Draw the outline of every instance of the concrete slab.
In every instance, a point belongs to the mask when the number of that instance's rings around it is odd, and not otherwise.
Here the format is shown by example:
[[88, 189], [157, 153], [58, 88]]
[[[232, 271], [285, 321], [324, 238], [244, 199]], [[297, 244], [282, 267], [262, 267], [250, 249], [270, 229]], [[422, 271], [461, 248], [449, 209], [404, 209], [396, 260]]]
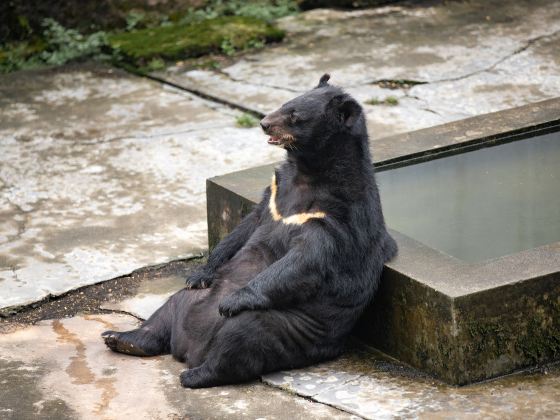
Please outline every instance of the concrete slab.
[[143, 266], [156, 264], [198, 253], [207, 247], [205, 192], [205, 179], [213, 175], [279, 159], [283, 152], [267, 144], [259, 129], [236, 128], [235, 119], [239, 113], [172, 88], [116, 70], [95, 65], [79, 65], [56, 70], [13, 73], [0, 79], [0, 309], [25, 304], [78, 287], [123, 275]]
[[[463, 419], [472, 418], [555, 418], [560, 410], [560, 402], [557, 397], [560, 390], [560, 367], [551, 367], [542, 371], [513, 375], [492, 381], [461, 388], [452, 387], [422, 376], [418, 376], [409, 368], [396, 364], [383, 355], [375, 352], [367, 354], [356, 352], [334, 361], [309, 368], [267, 375], [262, 379], [266, 383], [332, 406], [368, 419], [416, 418], [422, 419], [445, 418]], [[331, 385], [324, 387], [329, 380]]]
[[116, 310], [126, 312], [142, 319], [147, 319], [161, 306], [166, 302], [168, 298], [176, 292], [185, 287], [185, 279], [182, 275], [171, 274], [157, 277], [153, 279], [146, 279], [142, 280], [135, 295], [129, 298], [122, 300], [115, 300], [102, 305], [102, 309]]
[[107, 328], [130, 329], [138, 322], [130, 316], [111, 314], [83, 316], [66, 319], [43, 321], [37, 325], [20, 328], [0, 335], [0, 416], [4, 419], [40, 418], [120, 419], [124, 418], [147, 419], [173, 419], [177, 418], [202, 419], [302, 419], [307, 418], [330, 419], [351, 419], [356, 417], [319, 403], [315, 403], [258, 383], [199, 390], [188, 390], [181, 388], [178, 376], [185, 366], [169, 357], [136, 358], [110, 352], [98, 335]]
[[0, 417], [7, 419], [34, 418], [95, 418], [116, 419], [126, 417], [142, 419], [190, 418], [195, 419], [295, 419], [316, 418], [320, 419], [395, 418], [469, 418], [473, 416], [496, 418], [553, 418], [560, 409], [557, 396], [560, 391], [560, 368], [552, 366], [537, 372], [515, 375], [468, 387], [457, 388], [444, 385], [395, 362], [382, 354], [364, 349], [356, 349], [338, 360], [309, 368], [266, 375], [263, 379], [265, 383], [282, 389], [274, 389], [258, 382], [200, 390], [186, 390], [179, 386], [178, 375], [184, 366], [168, 357], [137, 358], [109, 352], [98, 335], [106, 328], [129, 329], [138, 324], [134, 318], [120, 314], [80, 316], [58, 320], [43, 321], [34, 326], [15, 326], [0, 332]]
[[[519, 1], [514, 4], [505, 0], [477, 0], [466, 2], [416, 2], [356, 11], [318, 9], [281, 19], [280, 25], [288, 33], [284, 43], [247, 56], [220, 71], [204, 70], [185, 71], [178, 66], [158, 74], [190, 89], [197, 90], [263, 113], [269, 112], [290, 98], [314, 86], [323, 72], [331, 73], [333, 83], [343, 86], [363, 101], [376, 97], [380, 100], [392, 95], [400, 101], [397, 106], [365, 105], [371, 138], [378, 138], [542, 100], [560, 95], [560, 56], [557, 45], [560, 34], [560, 4], [553, 0]], [[385, 81], [409, 82], [391, 84]]]

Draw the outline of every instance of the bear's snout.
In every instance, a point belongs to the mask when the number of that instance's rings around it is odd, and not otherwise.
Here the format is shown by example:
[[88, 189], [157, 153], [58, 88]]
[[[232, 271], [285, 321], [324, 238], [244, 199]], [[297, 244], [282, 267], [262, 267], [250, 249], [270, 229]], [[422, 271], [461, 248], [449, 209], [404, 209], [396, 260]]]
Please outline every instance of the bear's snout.
[[260, 125], [264, 132], [267, 133], [269, 129], [271, 124], [270, 123], [265, 117], [260, 121]]

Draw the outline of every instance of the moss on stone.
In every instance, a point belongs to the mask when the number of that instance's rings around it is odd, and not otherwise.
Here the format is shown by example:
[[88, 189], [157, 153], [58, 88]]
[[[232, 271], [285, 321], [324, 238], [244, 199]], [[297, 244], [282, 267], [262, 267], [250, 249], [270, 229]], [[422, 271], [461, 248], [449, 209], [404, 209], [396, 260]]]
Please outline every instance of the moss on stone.
[[224, 42], [236, 50], [244, 50], [259, 42], [274, 42], [282, 40], [285, 33], [269, 23], [256, 18], [236, 16], [225, 16], [185, 25], [172, 25], [115, 34], [109, 36], [109, 42], [111, 46], [133, 60], [146, 62], [155, 58], [176, 59], [200, 56], [211, 53], [221, 52]]
[[[516, 344], [516, 350], [534, 363], [538, 363], [551, 360], [557, 360], [560, 356], [560, 331], [558, 323], [551, 322], [551, 319], [546, 319], [540, 314], [531, 318], [528, 322], [525, 334], [522, 334]], [[560, 316], [557, 312], [556, 316]]]
[[529, 296], [524, 297], [515, 310], [499, 316], [478, 317], [468, 316], [464, 322], [460, 322], [459, 329], [463, 331], [458, 338], [458, 344], [463, 343], [465, 349], [464, 360], [465, 371], [470, 378], [459, 378], [458, 383], [479, 380], [529, 366], [560, 360], [560, 298], [557, 294], [559, 289], [552, 289], [547, 293], [533, 297]]
[[503, 325], [499, 322], [494, 322], [486, 320], [471, 320], [465, 325], [470, 337], [468, 349], [474, 352], [484, 352], [489, 350], [496, 358], [507, 352], [507, 348], [508, 342], [507, 337], [510, 335]]

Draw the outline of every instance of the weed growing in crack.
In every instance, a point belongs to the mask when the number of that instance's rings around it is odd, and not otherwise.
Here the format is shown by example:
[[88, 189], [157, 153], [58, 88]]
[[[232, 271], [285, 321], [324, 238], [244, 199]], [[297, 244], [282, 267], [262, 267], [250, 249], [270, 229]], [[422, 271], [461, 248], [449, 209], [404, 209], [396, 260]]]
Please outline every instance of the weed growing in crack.
[[394, 106], [398, 105], [399, 102], [397, 98], [393, 96], [389, 96], [385, 98], [384, 103], [388, 105]]
[[256, 118], [252, 115], [248, 113], [244, 113], [236, 118], [236, 124], [238, 127], [247, 128], [251, 128], [257, 126], [258, 122], [257, 118]]

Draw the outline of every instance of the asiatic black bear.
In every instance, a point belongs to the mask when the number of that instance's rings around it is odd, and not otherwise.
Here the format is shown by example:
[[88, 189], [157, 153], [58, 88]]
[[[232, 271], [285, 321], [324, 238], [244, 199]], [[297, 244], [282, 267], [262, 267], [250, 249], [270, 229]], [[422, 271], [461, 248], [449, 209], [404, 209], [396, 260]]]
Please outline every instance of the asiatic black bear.
[[317, 87], [287, 103], [261, 121], [262, 128], [270, 137], [268, 143], [286, 148], [287, 159], [272, 177], [271, 185], [264, 192], [262, 200], [231, 234], [226, 237], [210, 254], [207, 264], [187, 280], [187, 287], [174, 295], [138, 329], [126, 332], [107, 331], [102, 335], [111, 350], [139, 356], [150, 356], [169, 353], [189, 366], [181, 375], [181, 385], [192, 388], [207, 387], [250, 380], [266, 372], [300, 367], [336, 357], [343, 351], [345, 340], [365, 308], [371, 302], [378, 284], [384, 263], [397, 254], [397, 245], [386, 230], [369, 150], [365, 119], [361, 106], [340, 88], [328, 85], [329, 75], [323, 75]]

